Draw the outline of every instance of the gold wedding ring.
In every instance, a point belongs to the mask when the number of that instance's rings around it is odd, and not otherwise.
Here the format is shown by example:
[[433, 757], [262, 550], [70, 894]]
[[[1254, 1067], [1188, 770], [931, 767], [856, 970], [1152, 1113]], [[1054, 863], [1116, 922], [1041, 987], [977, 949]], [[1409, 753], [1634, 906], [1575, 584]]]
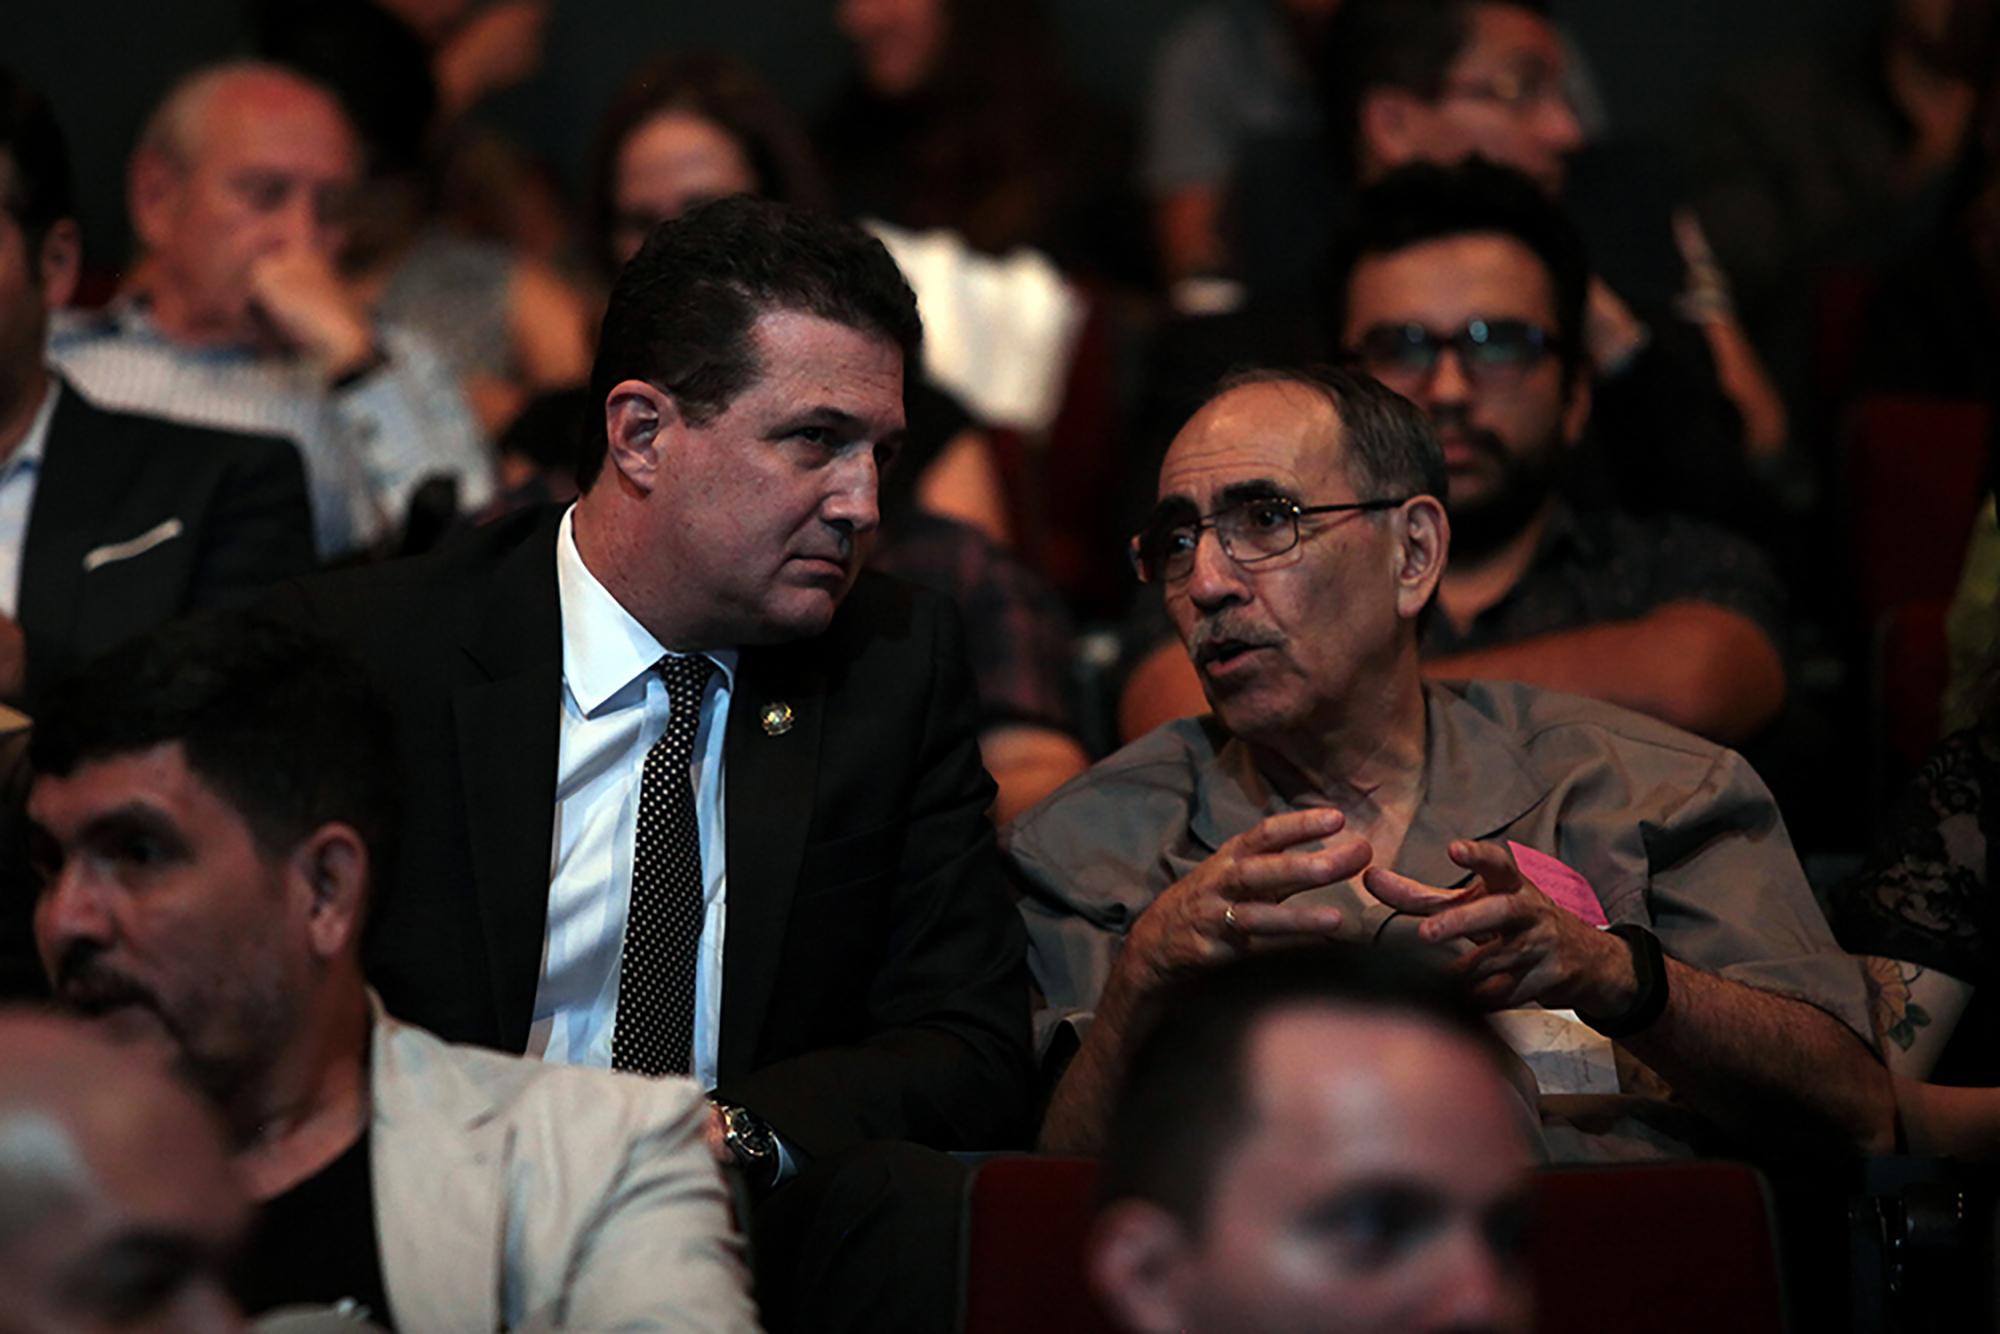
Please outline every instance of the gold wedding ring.
[[1240, 929], [1236, 917], [1233, 903], [1225, 906], [1224, 922], [1230, 932], [1240, 934]]

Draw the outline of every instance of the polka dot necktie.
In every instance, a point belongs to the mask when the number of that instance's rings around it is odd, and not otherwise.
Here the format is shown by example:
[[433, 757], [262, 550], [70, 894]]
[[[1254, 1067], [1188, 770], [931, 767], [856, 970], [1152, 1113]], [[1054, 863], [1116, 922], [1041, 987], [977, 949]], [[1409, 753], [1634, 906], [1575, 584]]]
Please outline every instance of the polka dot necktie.
[[696, 965], [704, 914], [704, 890], [698, 827], [689, 773], [703, 694], [713, 664], [704, 656], [665, 656], [655, 666], [667, 686], [671, 709], [667, 729], [646, 755], [638, 811], [631, 895], [621, 961], [612, 1068], [654, 1076], [689, 1072], [693, 1045]]

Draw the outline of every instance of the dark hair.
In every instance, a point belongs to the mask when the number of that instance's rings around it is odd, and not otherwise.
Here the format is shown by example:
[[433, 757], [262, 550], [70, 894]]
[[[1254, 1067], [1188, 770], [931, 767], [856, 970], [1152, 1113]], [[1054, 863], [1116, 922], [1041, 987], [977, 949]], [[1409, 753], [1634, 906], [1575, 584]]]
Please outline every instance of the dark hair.
[[755, 176], [755, 193], [793, 205], [820, 209], [830, 203], [829, 192], [807, 136], [766, 82], [746, 65], [724, 54], [698, 53], [664, 55], [641, 69], [619, 90], [600, 124], [592, 164], [590, 208], [591, 245], [606, 274], [615, 274], [619, 266], [610, 249], [611, 236], [617, 222], [616, 191], [618, 156], [637, 130], [658, 117], [679, 111], [712, 123], [735, 141]]
[[1566, 385], [1582, 370], [1588, 357], [1583, 325], [1591, 272], [1581, 235], [1560, 206], [1523, 173], [1474, 157], [1452, 166], [1413, 162], [1391, 172], [1358, 194], [1349, 224], [1336, 235], [1327, 267], [1327, 312], [1333, 340], [1338, 344], [1346, 320], [1352, 271], [1364, 258], [1389, 254], [1426, 242], [1476, 234], [1497, 234], [1517, 241], [1537, 257], [1550, 279]]
[[1411, 402], [1360, 371], [1336, 366], [1321, 365], [1295, 368], [1260, 368], [1234, 372], [1221, 382], [1211, 400], [1235, 389], [1262, 384], [1297, 384], [1319, 393], [1333, 407], [1342, 427], [1347, 475], [1363, 499], [1371, 499], [1431, 495], [1443, 502], [1449, 480], [1440, 442], [1427, 416]]
[[[630, 378], [652, 382], [673, 395], [680, 411], [698, 425], [712, 419], [762, 373], [751, 340], [752, 325], [766, 312], [789, 310], [814, 315], [893, 342], [909, 364], [921, 346], [921, 326], [914, 294], [882, 244], [857, 226], [814, 212], [747, 196], [711, 201], [657, 227], [619, 276], [610, 297], [591, 379], [591, 395], [600, 408], [615, 385]], [[579, 455], [577, 477], [584, 491], [594, 484], [608, 447], [600, 411]]]
[[378, 884], [394, 853], [398, 803], [397, 766], [389, 711], [358, 665], [336, 646], [303, 630], [241, 611], [203, 611], [175, 620], [94, 660], [52, 689], [38, 712], [29, 747], [35, 772], [64, 777], [83, 765], [179, 741], [189, 768], [240, 814], [266, 856], [282, 856], [319, 826], [334, 820], [352, 825], [367, 846]]
[[31, 272], [38, 272], [35, 263], [49, 229], [59, 221], [74, 216], [71, 170], [64, 137], [47, 100], [8, 70], [0, 66], [0, 203], [23, 234]]
[[1219, 1162], [1239, 1138], [1248, 1108], [1247, 1050], [1254, 1030], [1274, 1012], [1302, 1008], [1330, 1008], [1375, 1012], [1424, 1022], [1485, 1052], [1503, 1078], [1512, 1058], [1460, 984], [1419, 957], [1391, 947], [1333, 942], [1306, 947], [1258, 952], [1191, 974], [1162, 990], [1154, 1000], [1150, 1021], [1133, 1045], [1112, 1115], [1099, 1186], [1101, 1200], [1143, 1199], [1163, 1207], [1191, 1231], [1200, 1231]]
[[1549, 16], [1547, 0], [1344, 0], [1321, 34], [1314, 63], [1333, 152], [1351, 168], [1358, 150], [1361, 107], [1370, 93], [1381, 88], [1400, 89], [1429, 102], [1441, 97], [1447, 75], [1466, 45], [1475, 8], [1489, 3]]

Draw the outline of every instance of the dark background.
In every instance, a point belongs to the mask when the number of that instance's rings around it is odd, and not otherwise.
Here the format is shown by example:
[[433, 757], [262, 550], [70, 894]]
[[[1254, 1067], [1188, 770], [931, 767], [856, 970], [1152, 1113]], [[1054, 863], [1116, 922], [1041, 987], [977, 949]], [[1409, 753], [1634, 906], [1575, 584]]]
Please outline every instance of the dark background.
[[[544, 69], [533, 81], [481, 109], [481, 117], [554, 165], [575, 186], [598, 114], [631, 69], [662, 49], [679, 46], [723, 49], [753, 62], [808, 118], [822, 107], [848, 71], [846, 52], [831, 23], [831, 0], [554, 0]], [[71, 139], [87, 243], [97, 264], [116, 263], [124, 254], [123, 164], [142, 117], [176, 77], [197, 64], [240, 53], [246, 26], [243, 0], [6, 0], [7, 34], [0, 57], [51, 97]], [[1851, 44], [1866, 31], [1871, 0], [1559, 0], [1555, 9], [1596, 76], [1614, 131], [1670, 140], [1719, 77], [1781, 50]], [[1078, 80], [1112, 105], [1130, 107], [1142, 92], [1149, 55], [1161, 33], [1196, 0], [1047, 0]]]

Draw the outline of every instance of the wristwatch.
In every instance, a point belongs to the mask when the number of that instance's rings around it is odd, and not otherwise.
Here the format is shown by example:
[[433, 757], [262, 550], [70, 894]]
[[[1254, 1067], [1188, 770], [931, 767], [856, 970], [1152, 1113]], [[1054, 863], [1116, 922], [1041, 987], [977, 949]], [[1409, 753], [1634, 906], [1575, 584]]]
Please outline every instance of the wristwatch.
[[1602, 1036], [1616, 1040], [1632, 1036], [1650, 1027], [1664, 1013], [1669, 997], [1669, 983], [1661, 943], [1651, 931], [1635, 923], [1623, 923], [1606, 928], [1606, 933], [1620, 938], [1631, 951], [1637, 988], [1632, 1002], [1622, 1014], [1596, 1017], [1578, 1010], [1578, 1017]]
[[725, 1146], [729, 1149], [751, 1185], [758, 1189], [766, 1189], [776, 1183], [781, 1166], [776, 1138], [767, 1124], [745, 1108], [716, 1101], [714, 1105], [722, 1118]]

